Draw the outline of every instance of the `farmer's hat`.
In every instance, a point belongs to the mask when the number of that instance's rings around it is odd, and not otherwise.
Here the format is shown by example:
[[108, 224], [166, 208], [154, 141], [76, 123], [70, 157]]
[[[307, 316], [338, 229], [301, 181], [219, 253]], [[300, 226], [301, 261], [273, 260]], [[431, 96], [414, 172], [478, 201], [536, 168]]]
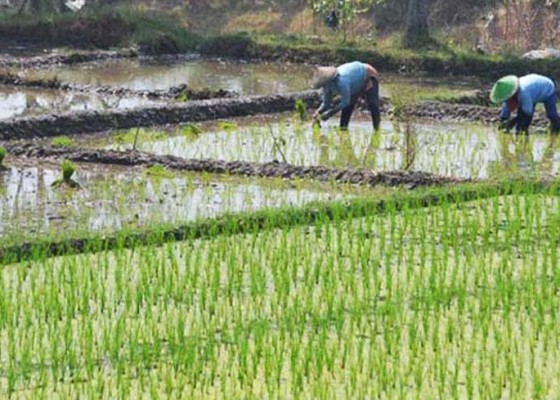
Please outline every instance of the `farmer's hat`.
[[317, 67], [314, 74], [312, 81], [312, 86], [314, 89], [318, 89], [324, 86], [332, 80], [337, 76], [337, 71], [335, 67]]
[[493, 103], [501, 103], [511, 98], [517, 91], [519, 87], [519, 79], [514, 75], [509, 75], [503, 77], [496, 82], [491, 91], [490, 98]]

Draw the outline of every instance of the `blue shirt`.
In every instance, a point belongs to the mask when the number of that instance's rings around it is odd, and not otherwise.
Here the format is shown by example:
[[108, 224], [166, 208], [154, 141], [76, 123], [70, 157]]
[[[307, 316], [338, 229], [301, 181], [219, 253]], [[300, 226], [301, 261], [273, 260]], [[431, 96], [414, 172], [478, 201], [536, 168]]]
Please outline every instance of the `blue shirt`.
[[[526, 114], [530, 116], [533, 115], [536, 103], [543, 102], [555, 92], [555, 86], [552, 80], [544, 76], [536, 74], [530, 74], [519, 78], [519, 87], [518, 92], [519, 108]], [[511, 114], [507, 107], [506, 101], [504, 102], [501, 109], [500, 118], [504, 120], [509, 118]]]
[[333, 113], [350, 105], [353, 98], [357, 97], [363, 89], [367, 79], [367, 72], [365, 64], [361, 62], [356, 61], [340, 65], [337, 69], [337, 74], [336, 78], [323, 87], [323, 91], [322, 102], [320, 110], [327, 110], [331, 108], [332, 99], [338, 94], [340, 94], [341, 100], [338, 106], [333, 109]]

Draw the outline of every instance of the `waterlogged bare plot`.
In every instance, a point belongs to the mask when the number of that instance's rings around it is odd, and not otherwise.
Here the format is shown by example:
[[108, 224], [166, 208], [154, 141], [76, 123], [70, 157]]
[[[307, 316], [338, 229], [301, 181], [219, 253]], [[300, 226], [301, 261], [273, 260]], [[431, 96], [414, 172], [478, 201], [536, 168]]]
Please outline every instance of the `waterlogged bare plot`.
[[101, 111], [113, 108], [121, 108], [125, 109], [148, 105], [157, 103], [153, 101], [140, 98], [124, 98], [109, 95], [105, 96], [83, 93], [58, 91], [54, 90], [36, 89], [24, 89], [18, 88], [0, 87], [0, 119], [7, 119], [13, 117], [86, 110], [96, 110]]
[[[163, 63], [154, 61], [122, 59], [105, 62], [86, 63], [27, 72], [28, 77], [51, 79], [55, 78], [65, 82], [71, 82], [80, 84], [109, 85], [138, 90], [165, 90], [173, 86], [187, 84], [194, 89], [207, 88], [232, 90], [242, 95], [283, 93], [310, 89], [313, 67], [308, 65], [285, 63], [258, 63], [211, 60], [192, 60], [185, 62]], [[395, 93], [400, 94], [404, 89], [409, 94], [414, 93], [419, 96], [433, 98], [435, 94], [446, 95], [459, 93], [468, 89], [480, 87], [480, 83], [475, 80], [453, 80], [448, 81], [426, 77], [409, 78], [396, 75], [383, 73], [380, 79], [382, 96], [390, 96]]]
[[112, 85], [137, 90], [165, 90], [173, 86], [187, 84], [194, 89], [210, 88], [231, 90], [243, 95], [252, 94], [266, 94], [292, 92], [309, 89], [309, 81], [313, 72], [311, 67], [297, 64], [275, 63], [248, 63], [226, 62], [212, 60], [199, 60], [180, 63], [166, 63], [144, 62], [137, 60], [115, 60], [115, 61], [66, 66], [62, 69], [53, 69], [28, 72], [29, 76], [51, 79], [56, 78], [62, 81], [82, 84], [105, 85]]
[[391, 170], [400, 169], [421, 171], [450, 176], [470, 178], [490, 178], [504, 174], [519, 173], [537, 175], [557, 174], [560, 163], [560, 145], [558, 139], [545, 135], [534, 135], [527, 138], [503, 134], [490, 127], [478, 125], [459, 125], [423, 122], [405, 124], [388, 121], [383, 121], [380, 133], [374, 133], [367, 115], [358, 114], [351, 124], [348, 132], [337, 131], [337, 120], [328, 121], [319, 129], [312, 127], [310, 122], [304, 122], [285, 116], [272, 119], [247, 119], [195, 126], [189, 125], [169, 130], [133, 130], [117, 133], [88, 144], [115, 149], [131, 149], [135, 143], [138, 150], [161, 155], [166, 154], [187, 158], [206, 158], [232, 161], [236, 160], [260, 162], [278, 161], [298, 165], [323, 165], [341, 168], [354, 168], [365, 167], [377, 170]]
[[199, 175], [175, 174], [160, 168], [140, 169], [104, 167], [88, 165], [79, 166], [74, 180], [82, 186], [79, 190], [62, 187], [52, 187], [53, 182], [61, 178], [60, 166], [51, 164], [34, 164], [10, 167], [7, 171], [0, 172], [0, 238], [9, 241], [48, 234], [60, 236], [72, 233], [76, 236], [127, 228], [168, 224], [176, 225], [202, 218], [213, 217], [230, 212], [248, 211], [277, 206], [299, 205], [312, 201], [337, 199], [351, 195], [352, 188], [339, 187], [335, 192], [331, 187], [299, 182], [286, 183], [275, 181], [232, 179]]
[[0, 321], [1, 361], [0, 388], [5, 396], [11, 391], [23, 398], [42, 396], [109, 398], [123, 397], [214, 398], [549, 398], [558, 393], [560, 372], [559, 331], [556, 317], [559, 307], [558, 247], [555, 242], [560, 230], [559, 198], [528, 194], [418, 210], [411, 209], [307, 227], [170, 244], [160, 248], [145, 247], [91, 255], [60, 258], [3, 268], [0, 272]]

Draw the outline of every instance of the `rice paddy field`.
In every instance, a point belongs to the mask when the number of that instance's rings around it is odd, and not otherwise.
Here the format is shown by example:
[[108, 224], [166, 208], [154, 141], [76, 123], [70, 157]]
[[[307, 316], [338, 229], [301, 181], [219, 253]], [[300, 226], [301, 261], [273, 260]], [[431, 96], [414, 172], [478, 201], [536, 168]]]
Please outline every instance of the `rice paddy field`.
[[[560, 158], [556, 138], [540, 131], [528, 137], [507, 135], [486, 124], [415, 120], [404, 122], [384, 116], [380, 132], [372, 133], [369, 118], [357, 111], [347, 132], [338, 132], [335, 119], [317, 128], [284, 114], [77, 135], [34, 140], [46, 147], [135, 154], [139, 158], [153, 156], [279, 168], [288, 164], [304, 171], [317, 167], [341, 177], [350, 171], [418, 173], [456, 179], [430, 186], [395, 181], [390, 184], [343, 183], [285, 176], [272, 178], [178, 170], [165, 165], [129, 165], [92, 159], [72, 164], [63, 157], [6, 155], [0, 182], [0, 398], [37, 399], [555, 399], [560, 391], [559, 265], [560, 207], [558, 172]], [[70, 173], [74, 185], [60, 184], [61, 175]]]

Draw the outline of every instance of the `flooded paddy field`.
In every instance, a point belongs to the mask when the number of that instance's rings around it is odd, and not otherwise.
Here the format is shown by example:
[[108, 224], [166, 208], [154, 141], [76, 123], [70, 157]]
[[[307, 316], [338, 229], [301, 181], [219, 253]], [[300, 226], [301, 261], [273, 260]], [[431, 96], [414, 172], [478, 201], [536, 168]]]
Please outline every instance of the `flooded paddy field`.
[[153, 100], [137, 97], [125, 97], [113, 95], [108, 95], [92, 94], [85, 92], [81, 93], [46, 89], [20, 88], [16, 87], [0, 86], [0, 120], [7, 120], [15, 117], [34, 116], [47, 114], [89, 110], [100, 111], [105, 111], [111, 109], [130, 109], [142, 106], [156, 105], [159, 102]]
[[190, 159], [210, 159], [230, 161], [267, 162], [277, 161], [299, 166], [312, 166], [321, 165], [339, 168], [368, 168], [380, 171], [409, 170], [463, 178], [485, 179], [500, 176], [509, 171], [513, 173], [529, 173], [535, 176], [551, 174], [557, 174], [560, 166], [560, 144], [556, 138], [537, 133], [527, 138], [503, 134], [488, 125], [441, 123], [425, 120], [419, 120], [408, 124], [387, 120], [383, 120], [380, 132], [374, 134], [368, 114], [357, 112], [347, 132], [337, 130], [338, 120], [333, 118], [319, 128], [313, 127], [309, 121], [303, 122], [289, 114], [278, 116], [241, 118], [232, 120], [184, 125], [162, 128], [134, 129], [90, 136], [75, 136], [73, 144], [79, 147], [120, 150], [130, 150], [134, 146], [139, 151], [161, 155], [170, 155]]
[[[184, 83], [195, 89], [209, 88], [214, 90], [222, 89], [236, 92], [240, 95], [285, 93], [309, 89], [313, 70], [313, 65], [285, 63], [265, 63], [196, 59], [186, 61], [168, 62], [153, 60], [119, 59], [109, 61], [78, 64], [60, 67], [54, 66], [48, 68], [25, 71], [24, 76], [35, 79], [56, 79], [61, 81], [85, 85], [107, 85], [136, 90], [164, 90]], [[423, 97], [434, 96], [434, 89], [440, 95], [458, 94], [467, 90], [483, 87], [483, 83], [474, 78], [452, 79], [436, 79], [428, 77], [406, 77], [395, 74], [387, 74], [382, 71], [380, 90], [382, 96], [390, 96], [391, 93], [404, 91], [408, 94], [416, 91]]]
[[[380, 132], [373, 132], [369, 116], [357, 110], [347, 132], [337, 130], [338, 117], [316, 127], [294, 115], [295, 96], [275, 101], [241, 98], [175, 106], [109, 114], [127, 104], [110, 103], [105, 113], [82, 113], [77, 110], [104, 111], [68, 98], [64, 126], [61, 119], [20, 119], [18, 129], [2, 124], [8, 157], [2, 162], [8, 168], [0, 173], [0, 258], [4, 264], [0, 279], [0, 397], [181, 398], [370, 398], [411, 396], [416, 398], [544, 398], [558, 392], [560, 363], [558, 325], [553, 317], [558, 309], [558, 238], [560, 199], [555, 181], [560, 169], [560, 144], [539, 128], [529, 137], [506, 135], [493, 128], [495, 110], [480, 106], [472, 119], [472, 108], [433, 102], [418, 112], [392, 119], [385, 108]], [[236, 91], [239, 95], [284, 93], [306, 88], [311, 66], [234, 63], [201, 60], [160, 65], [131, 59], [34, 70], [28, 73], [83, 85], [162, 91], [183, 84]], [[418, 98], [443, 96], [478, 87], [477, 81], [450, 83], [427, 79], [388, 77], [381, 87], [397, 107]], [[52, 185], [61, 178], [61, 160], [74, 160], [79, 189]], [[159, 227], [172, 234], [158, 238], [135, 235]], [[165, 111], [174, 124], [161, 127], [136, 128], [166, 124], [155, 121]], [[34, 100], [46, 110], [57, 111], [56, 101]], [[26, 97], [10, 109], [20, 110], [33, 102]], [[518, 179], [552, 177], [544, 185]], [[110, 129], [116, 116], [129, 130]], [[38, 138], [47, 126], [59, 137]], [[234, 118], [257, 108], [261, 116]], [[185, 223], [202, 220], [203, 224], [181, 231]], [[77, 95], [70, 91], [57, 91], [58, 96]], [[317, 98], [307, 97], [309, 107]]]
[[364, 190], [350, 186], [337, 186], [308, 182], [284, 182], [280, 180], [247, 179], [207, 174], [174, 173], [158, 166], [147, 168], [124, 167], [92, 164], [78, 164], [74, 179], [82, 188], [52, 187], [55, 181], [61, 178], [60, 162], [39, 161], [24, 159], [10, 159], [5, 162], [8, 166], [7, 170], [0, 172], [0, 240], [4, 243], [46, 235], [59, 236], [83, 236], [137, 227], [148, 227], [152, 225], [179, 225], [189, 221], [220, 216], [226, 213], [254, 211], [259, 209], [286, 206], [300, 206], [311, 201], [324, 201], [355, 197]]

